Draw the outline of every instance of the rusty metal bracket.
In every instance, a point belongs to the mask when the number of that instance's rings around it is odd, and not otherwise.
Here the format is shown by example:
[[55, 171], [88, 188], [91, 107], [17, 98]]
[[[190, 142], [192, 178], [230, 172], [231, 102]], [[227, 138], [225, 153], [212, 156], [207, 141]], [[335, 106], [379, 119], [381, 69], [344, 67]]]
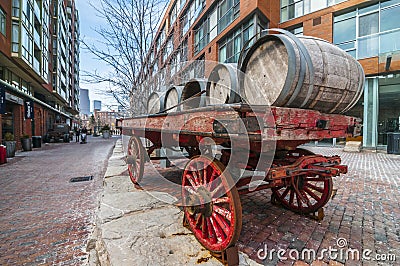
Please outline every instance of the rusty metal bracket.
[[228, 248], [222, 252], [214, 253], [215, 252], [210, 252], [212, 256], [213, 256], [220, 261], [223, 265], [230, 266], [238, 266], [239, 264], [239, 259], [238, 248], [237, 246], [233, 246]]

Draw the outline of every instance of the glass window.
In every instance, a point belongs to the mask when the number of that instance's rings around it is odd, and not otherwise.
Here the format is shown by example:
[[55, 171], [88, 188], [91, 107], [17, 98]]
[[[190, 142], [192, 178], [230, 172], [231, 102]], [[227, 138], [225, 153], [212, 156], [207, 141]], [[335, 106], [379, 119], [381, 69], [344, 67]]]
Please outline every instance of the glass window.
[[4, 11], [0, 7], [0, 33], [2, 33], [5, 37], [6, 33], [6, 15]]
[[370, 6], [360, 9], [359, 10], [359, 15], [366, 14], [366, 13], [374, 11], [374, 10], [378, 10], [379, 7], [379, 3], [371, 6]]
[[287, 21], [287, 20], [299, 17], [318, 10], [346, 1], [347, 0], [280, 0], [281, 18], [281, 22]]
[[355, 48], [355, 42], [353, 41], [351, 42], [350, 42], [338, 45], [338, 47], [344, 50], [353, 49]]
[[219, 4], [218, 9], [218, 14], [219, 18], [218, 25], [218, 33], [222, 31], [235, 19], [236, 19], [239, 14], [239, 5], [240, 1], [238, 0], [224, 0]]
[[289, 19], [295, 18], [295, 7], [294, 5], [290, 5], [288, 8], [288, 15]]
[[21, 15], [19, 14], [20, 8], [20, 0], [13, 0], [12, 5], [12, 14], [14, 17], [18, 17]]
[[362, 38], [358, 40], [358, 59], [366, 58], [371, 57], [378, 55], [379, 49], [379, 38], [378, 34], [373, 36], [369, 36]]
[[365, 36], [373, 34], [378, 33], [379, 29], [379, 22], [378, 17], [379, 19], [379, 13], [377, 12], [367, 15], [359, 17], [359, 37]]
[[334, 5], [345, 1], [347, 0], [328, 0], [328, 4], [329, 6]]
[[346, 52], [352, 56], [352, 57], [356, 58], [357, 54], [356, 56], [356, 49], [352, 49], [354, 50], [350, 50]]
[[354, 17], [349, 19], [334, 23], [333, 39], [336, 44], [348, 41], [353, 40], [356, 38], [356, 18]]
[[281, 21], [287, 21], [288, 19], [288, 11], [287, 7], [285, 7], [281, 9]]
[[400, 51], [400, 30], [396, 30], [398, 31], [387, 32], [389, 33], [384, 33], [380, 35], [380, 53], [383, 53], [395, 51]]
[[219, 44], [219, 61], [227, 63], [233, 63], [238, 61], [244, 42], [245, 44], [254, 34], [254, 20], [252, 19], [241, 25], [241, 26], [236, 30], [231, 34], [224, 38]]
[[317, 0], [319, 1], [312, 0], [311, 2], [310, 0], [311, 8], [311, 12], [313, 12], [324, 8], [327, 7], [327, 3], [326, 0]]
[[194, 52], [197, 53], [200, 51], [207, 45], [208, 41], [208, 35], [207, 28], [208, 20], [206, 20], [195, 30], [194, 47]]
[[210, 40], [213, 40], [217, 35], [217, 24], [218, 16], [217, 9], [214, 9], [210, 16], [209, 22], [210, 34]]
[[356, 11], [351, 11], [353, 12], [349, 12], [341, 15], [335, 16], [334, 21], [335, 22], [337, 22], [348, 19], [349, 18], [355, 17], [357, 13]]
[[171, 27], [174, 23], [176, 19], [178, 10], [177, 9], [177, 4], [175, 3], [169, 16], [170, 25]]
[[303, 15], [303, 3], [302, 1], [297, 3], [294, 6], [295, 10], [294, 15], [294, 17], [298, 17]]
[[386, 1], [381, 3], [381, 8], [387, 7], [395, 4], [399, 4], [400, 2], [400, 0], [389, 0], [391, 1]]
[[296, 35], [303, 35], [303, 26], [299, 26], [301, 27], [297, 27], [289, 30], [290, 32]]
[[381, 12], [380, 23], [380, 31], [382, 32], [393, 29], [400, 28], [399, 20], [394, 18], [398, 17], [400, 13], [400, 6], [398, 6], [391, 8], [382, 10]]
[[249, 27], [248, 25], [246, 29], [244, 29], [243, 34], [243, 44], [244, 44], [254, 36], [254, 28], [251, 23], [251, 25]]

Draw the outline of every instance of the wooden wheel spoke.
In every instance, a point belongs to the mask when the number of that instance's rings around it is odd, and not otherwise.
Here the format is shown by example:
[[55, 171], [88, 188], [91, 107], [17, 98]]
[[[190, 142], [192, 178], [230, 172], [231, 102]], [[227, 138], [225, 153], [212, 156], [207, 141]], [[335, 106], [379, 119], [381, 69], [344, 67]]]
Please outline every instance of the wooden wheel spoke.
[[230, 231], [230, 227], [229, 225], [223, 217], [216, 213], [213, 213], [212, 216], [214, 219], [218, 224], [224, 233], [224, 239], [228, 236], [229, 236]]
[[300, 195], [302, 203], [303, 202], [305, 202], [305, 204], [309, 207], [313, 206], [312, 205], [309, 199], [309, 198], [306, 193], [302, 190], [301, 192], [300, 190]]
[[222, 197], [218, 198], [212, 199], [213, 204], [219, 204], [226, 203], [230, 203], [231, 201], [229, 197]]
[[202, 169], [203, 181], [202, 183], [205, 187], [209, 181], [210, 175], [209, 176], [209, 171], [207, 170], [209, 166], [206, 166]]
[[303, 190], [318, 202], [319, 201], [322, 199], [319, 197], [308, 188], [306, 187], [304, 187]]
[[198, 215], [198, 216], [195, 221], [195, 228], [201, 228], [202, 222], [203, 215], [202, 217], [202, 215]]
[[295, 195], [296, 193], [296, 198], [297, 206], [301, 208], [302, 206], [302, 202], [300, 197], [302, 197], [298, 195], [297, 191], [294, 191]]
[[218, 222], [217, 222], [212, 218], [214, 217], [210, 217], [210, 221], [211, 223], [217, 238], [218, 242], [222, 242], [225, 238], [223, 231], [219, 225]]
[[310, 178], [305, 178], [305, 181], [309, 182], [310, 181], [314, 181], [318, 182], [325, 181], [325, 178], [317, 177], [314, 177]]
[[186, 178], [189, 182], [192, 187], [195, 188], [197, 187], [197, 185], [193, 179], [193, 178], [190, 174], [186, 174], [185, 176]]
[[290, 187], [286, 187], [284, 191], [281, 196], [281, 198], [285, 198], [289, 192], [290, 191]]
[[202, 232], [202, 236], [204, 239], [209, 238], [207, 237], [208, 233], [207, 223], [205, 217], [203, 215], [199, 215], [202, 217], [202, 228], [201, 226]]
[[206, 220], [208, 231], [208, 238], [209, 238], [211, 243], [213, 244], [217, 243], [217, 239], [212, 225], [209, 217], [207, 217]]
[[292, 189], [290, 189], [290, 192], [289, 205], [293, 205], [294, 197], [294, 190]]
[[200, 183], [199, 181], [199, 177], [197, 171], [198, 170], [194, 170], [193, 172], [192, 170], [192, 174], [194, 178], [193, 182], [194, 180], [195, 183], [197, 187]]
[[224, 208], [214, 205], [213, 208], [214, 212], [217, 213], [226, 219], [226, 220], [231, 221], [232, 217], [231, 211], [228, 210]]
[[189, 192], [191, 194], [195, 194], [196, 192], [192, 187], [186, 186], [184, 187], [185, 191]]
[[322, 193], [324, 192], [324, 188], [316, 186], [313, 184], [307, 182], [305, 185], [307, 187], [311, 188], [311, 189], [319, 192]]
[[[214, 198], [221, 196], [225, 194], [225, 188], [223, 183], [220, 183], [215, 189], [211, 191], [211, 196]], [[219, 194], [220, 193], [222, 194]]]
[[212, 170], [208, 184], [206, 186], [209, 190], [213, 190], [215, 187], [216, 183], [219, 183], [216, 181], [216, 177], [217, 178], [220, 176], [216, 171]]

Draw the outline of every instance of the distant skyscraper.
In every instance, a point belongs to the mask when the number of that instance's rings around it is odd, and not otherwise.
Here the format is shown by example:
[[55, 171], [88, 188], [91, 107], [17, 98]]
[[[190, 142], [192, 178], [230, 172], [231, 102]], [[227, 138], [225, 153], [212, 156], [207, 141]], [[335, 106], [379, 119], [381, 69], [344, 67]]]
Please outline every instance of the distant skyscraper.
[[86, 115], [90, 115], [90, 104], [89, 93], [88, 89], [80, 89], [80, 113]]
[[97, 100], [95, 100], [93, 101], [94, 105], [94, 110], [100, 111], [101, 109], [101, 101]]

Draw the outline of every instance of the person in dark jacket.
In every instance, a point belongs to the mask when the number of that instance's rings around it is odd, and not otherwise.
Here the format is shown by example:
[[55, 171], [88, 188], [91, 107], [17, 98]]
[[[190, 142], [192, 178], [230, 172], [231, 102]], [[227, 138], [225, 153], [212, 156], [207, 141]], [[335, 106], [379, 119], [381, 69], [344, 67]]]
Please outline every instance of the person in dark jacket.
[[75, 127], [75, 136], [76, 142], [79, 142], [80, 134], [80, 129], [77, 127]]

